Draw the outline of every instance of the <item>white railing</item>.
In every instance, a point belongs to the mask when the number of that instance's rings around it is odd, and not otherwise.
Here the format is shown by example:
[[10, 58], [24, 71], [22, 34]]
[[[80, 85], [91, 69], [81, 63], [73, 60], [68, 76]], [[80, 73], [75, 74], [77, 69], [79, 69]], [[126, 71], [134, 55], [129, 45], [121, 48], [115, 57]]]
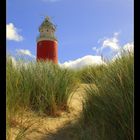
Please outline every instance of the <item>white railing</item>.
[[39, 35], [36, 39], [36, 41], [38, 41], [44, 39], [56, 40], [57, 42], [57, 38], [54, 36], [43, 35]]

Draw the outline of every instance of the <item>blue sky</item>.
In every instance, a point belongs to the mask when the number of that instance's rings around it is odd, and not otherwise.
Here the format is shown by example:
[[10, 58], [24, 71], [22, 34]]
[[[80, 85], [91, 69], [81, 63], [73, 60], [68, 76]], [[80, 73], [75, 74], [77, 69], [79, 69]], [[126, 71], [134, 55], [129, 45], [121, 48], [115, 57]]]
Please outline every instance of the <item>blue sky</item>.
[[21, 50], [26, 50], [26, 52], [32, 56], [36, 56], [36, 38], [39, 34], [38, 28], [46, 16], [50, 16], [53, 22], [57, 27], [56, 35], [58, 39], [58, 54], [59, 62], [63, 63], [70, 60], [74, 60], [88, 55], [92, 55], [94, 56], [98, 55], [111, 56], [111, 57], [117, 53], [117, 47], [122, 47], [128, 43], [133, 42], [133, 0], [11, 0], [7, 0], [7, 26], [11, 23], [10, 29], [15, 31], [14, 35], [18, 38], [17, 41], [14, 37], [9, 38], [14, 34], [7, 33], [9, 37], [7, 37], [7, 52], [13, 54], [17, 53]]

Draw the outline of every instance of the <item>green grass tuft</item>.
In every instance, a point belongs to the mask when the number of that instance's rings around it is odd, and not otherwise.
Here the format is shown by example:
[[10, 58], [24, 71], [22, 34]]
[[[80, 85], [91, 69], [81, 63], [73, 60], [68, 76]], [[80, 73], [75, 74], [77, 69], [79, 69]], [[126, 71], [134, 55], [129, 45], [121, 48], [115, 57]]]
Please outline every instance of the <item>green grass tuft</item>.
[[[133, 106], [134, 108], [134, 79], [133, 54], [128, 54], [130, 55], [125, 55], [115, 61], [108, 64], [107, 66], [103, 67], [98, 67], [96, 70], [96, 67], [91, 70], [89, 74], [91, 78], [91, 80], [95, 84], [92, 84], [87, 88], [85, 90], [87, 94], [87, 97], [83, 103], [83, 130], [85, 131], [80, 130], [84, 133], [80, 136], [82, 140], [134, 140], [134, 126], [133, 122], [134, 120], [133, 115], [134, 111]], [[85, 80], [87, 80], [86, 77]]]
[[[47, 62], [32, 62], [26, 65], [22, 65], [21, 62], [17, 62], [17, 64], [13, 65], [12, 61], [8, 56], [6, 64], [7, 65], [6, 70], [6, 109], [7, 115], [6, 113], [7, 125], [7, 134], [8, 136], [8, 131], [10, 127], [16, 126], [16, 116], [20, 114], [18, 113], [24, 110], [32, 110], [38, 114], [45, 114], [53, 116], [59, 116], [62, 110], [63, 111], [67, 111], [69, 108], [69, 103], [75, 89], [76, 89], [77, 85], [77, 81], [74, 76], [72, 71], [71, 71], [67, 69], [60, 68], [59, 66], [52, 63]], [[18, 137], [22, 135], [21, 133]]]

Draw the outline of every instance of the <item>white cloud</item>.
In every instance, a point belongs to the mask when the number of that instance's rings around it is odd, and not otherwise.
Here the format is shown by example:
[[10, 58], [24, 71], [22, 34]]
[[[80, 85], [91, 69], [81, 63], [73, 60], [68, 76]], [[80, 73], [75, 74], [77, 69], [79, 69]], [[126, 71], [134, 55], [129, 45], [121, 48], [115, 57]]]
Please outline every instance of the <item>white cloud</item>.
[[96, 52], [97, 55], [101, 50], [101, 48], [93, 47], [92, 50]]
[[[119, 57], [120, 57], [124, 54], [128, 54], [128, 52], [133, 52], [134, 50], [134, 44], [133, 42], [127, 43], [123, 45], [121, 45], [120, 46], [118, 37], [120, 33], [121, 32], [115, 32], [111, 38], [107, 38], [105, 37], [101, 39], [97, 40], [99, 41], [97, 42], [101, 44], [100, 47], [94, 47], [91, 49], [97, 53], [95, 54], [101, 55], [101, 54], [106, 57], [108, 57], [108, 61], [110, 58], [110, 60], [114, 60]], [[110, 50], [106, 51], [104, 49], [106, 48], [110, 48]]]
[[[79, 58], [75, 60], [69, 61], [65, 61], [67, 62], [61, 63], [59, 62], [60, 67], [64, 68], [77, 69], [83, 68], [83, 67], [91, 65], [98, 65], [107, 64], [102, 60], [101, 56], [97, 56], [87, 55], [81, 58]], [[9, 57], [7, 57], [11, 59], [14, 66], [20, 68], [22, 66], [23, 66], [27, 67], [29, 62], [31, 61], [24, 62], [26, 61], [20, 61], [15, 59], [15, 57], [11, 56]], [[31, 55], [31, 53], [26, 50], [26, 51], [21, 50], [19, 51], [18, 49], [18, 53]]]
[[115, 32], [114, 35], [115, 37], [119, 37], [117, 36], [121, 33], [119, 32]]
[[86, 66], [93, 65], [99, 65], [104, 64], [106, 63], [102, 60], [101, 56], [97, 56], [87, 55], [81, 58], [75, 59], [77, 60], [67, 61], [62, 64], [60, 64], [61, 67], [74, 69], [78, 69]]
[[109, 48], [114, 51], [118, 51], [120, 47], [118, 37], [119, 33], [117, 32], [115, 32], [113, 37], [111, 38], [107, 38], [103, 41], [101, 49], [101, 51], [106, 48]]
[[130, 43], [128, 43], [123, 46], [123, 49], [126, 51], [133, 52], [134, 50], [134, 43], [132, 42]]
[[128, 54], [129, 53], [133, 53], [134, 51], [134, 43], [133, 42], [125, 44], [123, 47], [122, 46], [118, 53], [114, 56], [112, 60], [114, 61], [115, 60], [118, 58], [120, 58], [122, 55], [122, 53]]
[[35, 56], [31, 54], [31, 52], [29, 50], [25, 49], [20, 49], [16, 50], [17, 54], [22, 55], [31, 56], [29, 57], [35, 58]]
[[97, 49], [98, 48], [94, 47], [91, 49], [96, 51]]
[[93, 47], [92, 50], [97, 52], [98, 51], [97, 47]]
[[9, 40], [18, 41], [22, 41], [23, 39], [23, 37], [22, 36], [18, 34], [18, 30], [14, 25], [13, 23], [10, 23], [6, 25], [6, 39]]
[[95, 54], [98, 54], [99, 55], [104, 53], [104, 49], [109, 48], [111, 52], [111, 53], [115, 53], [119, 51], [120, 47], [118, 37], [120, 33], [121, 32], [116, 32], [112, 35], [114, 36], [109, 38], [107, 37], [106, 37], [99, 39], [97, 43], [102, 45], [98, 46], [100, 47], [94, 47], [91, 49], [97, 53]]

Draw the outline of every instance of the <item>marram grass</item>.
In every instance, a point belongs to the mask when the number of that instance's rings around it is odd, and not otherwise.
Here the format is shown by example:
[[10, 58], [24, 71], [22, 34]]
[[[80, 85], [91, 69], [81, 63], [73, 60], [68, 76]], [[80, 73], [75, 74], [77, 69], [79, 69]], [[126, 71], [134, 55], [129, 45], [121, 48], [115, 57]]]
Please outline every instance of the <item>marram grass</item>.
[[73, 94], [73, 92], [76, 88], [77, 86], [77, 82], [73, 74], [73, 72], [67, 69], [60, 68], [59, 66], [48, 62], [46, 63], [42, 61], [42, 62], [35, 63], [37, 62], [32, 62], [26, 65], [22, 65], [23, 62], [19, 62], [18, 61], [16, 65], [13, 65], [12, 61], [8, 56], [6, 64], [6, 120], [6, 126], [7, 136], [8, 138], [10, 128], [16, 126], [16, 117], [20, 115], [19, 114], [25, 110], [31, 110], [41, 115], [41, 114], [45, 114], [53, 116], [57, 116], [60, 115], [61, 111], [65, 111], [69, 109], [69, 102]]
[[[12, 126], [16, 125], [16, 116], [22, 111], [27, 109], [31, 109], [37, 113], [42, 114], [46, 114], [56, 116], [63, 110], [67, 110], [69, 106], [69, 102], [72, 96], [78, 82], [90, 84], [88, 88], [86, 85], [85, 91], [86, 97], [83, 102], [83, 112], [81, 113], [80, 126], [77, 131], [79, 137], [80, 138], [76, 140], [134, 140], [134, 120], [133, 116], [134, 110], [134, 71], [133, 62], [134, 56], [130, 53], [129, 55], [125, 55], [112, 62], [105, 65], [97, 66], [93, 66], [85, 68], [76, 72], [71, 70], [61, 68], [57, 65], [50, 63], [46, 63], [42, 62], [38, 63], [31, 63], [25, 66], [20, 64], [13, 65], [10, 59], [7, 59], [6, 76], [6, 96], [7, 94], [6, 103], [6, 115], [7, 119], [6, 124], [7, 137], [10, 137], [10, 133], [9, 131]], [[25, 133], [22, 129], [18, 135], [17, 134], [17, 139], [24, 138]]]
[[67, 69], [63, 69], [56, 65], [50, 62], [51, 63], [40, 62], [36, 63], [36, 62], [28, 64], [28, 66], [20, 66], [20, 68], [18, 68], [18, 64], [15, 68], [10, 61], [11, 60], [7, 60], [7, 75], [6, 79], [7, 85], [7, 106], [8, 104], [7, 109], [12, 106], [13, 110], [14, 110], [14, 106], [18, 107], [28, 107], [33, 109], [37, 111], [40, 111], [44, 113], [54, 114], [59, 110], [64, 110], [68, 108], [68, 102], [76, 86], [76, 80], [71, 71]]
[[[93, 68], [90, 72], [89, 77], [91, 77], [90, 81], [92, 81], [94, 85], [91, 84], [88, 88], [85, 89], [87, 96], [87, 97], [83, 103], [83, 129], [81, 129], [81, 135], [80, 139], [83, 140], [134, 140], [134, 117], [133, 119], [134, 111], [134, 70], [133, 63], [134, 59], [133, 54], [128, 54], [130, 55], [125, 55], [119, 58], [115, 61], [102, 68], [101, 69], [100, 71], [98, 66], [98, 68]], [[88, 80], [86, 77], [84, 80]]]

